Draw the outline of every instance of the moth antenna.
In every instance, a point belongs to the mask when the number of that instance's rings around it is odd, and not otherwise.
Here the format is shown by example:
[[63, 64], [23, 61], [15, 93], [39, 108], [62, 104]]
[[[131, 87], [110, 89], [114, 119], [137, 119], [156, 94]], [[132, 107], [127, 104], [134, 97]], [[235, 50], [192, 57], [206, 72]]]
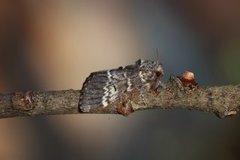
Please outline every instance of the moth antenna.
[[160, 59], [159, 50], [157, 47], [156, 49], [156, 53], [157, 59], [157, 63], [159, 63], [159, 57]]

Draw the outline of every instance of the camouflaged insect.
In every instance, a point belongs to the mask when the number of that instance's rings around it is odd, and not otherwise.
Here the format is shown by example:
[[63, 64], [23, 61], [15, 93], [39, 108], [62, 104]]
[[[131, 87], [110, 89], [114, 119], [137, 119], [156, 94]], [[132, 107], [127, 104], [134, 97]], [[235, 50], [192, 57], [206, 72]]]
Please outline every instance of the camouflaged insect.
[[156, 89], [161, 86], [164, 86], [162, 82], [160, 81], [163, 75], [163, 70], [161, 65], [157, 62], [148, 60], [144, 60], [140, 59], [133, 65], [129, 65], [125, 67], [120, 67], [116, 69], [107, 70], [95, 72], [91, 73], [89, 77], [85, 81], [82, 88], [80, 97], [79, 106], [79, 110], [82, 112], [93, 112], [97, 113], [98, 111], [107, 110], [113, 113], [117, 112], [124, 115], [127, 115], [133, 111], [130, 101], [133, 94], [138, 96], [142, 96], [145, 91], [152, 89]]

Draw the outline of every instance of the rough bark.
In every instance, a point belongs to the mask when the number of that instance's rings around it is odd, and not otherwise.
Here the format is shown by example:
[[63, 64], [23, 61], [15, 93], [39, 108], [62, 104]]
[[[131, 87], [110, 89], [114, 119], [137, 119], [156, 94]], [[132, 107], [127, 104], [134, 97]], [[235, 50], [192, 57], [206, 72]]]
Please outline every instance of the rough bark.
[[[239, 112], [240, 106], [240, 85], [233, 85], [214, 87], [196, 87], [192, 89], [188, 88], [179, 88], [175, 83], [168, 82], [166, 88], [161, 88], [158, 92], [152, 91], [145, 93], [143, 97], [134, 97], [130, 100], [134, 111], [149, 109], [182, 109], [195, 110], [214, 113], [219, 117], [222, 118], [229, 116], [235, 115]], [[24, 116], [53, 115], [59, 114], [80, 114], [78, 107], [79, 100], [80, 96], [80, 90], [64, 90], [60, 91], [47, 91], [19, 92], [3, 94], [0, 94], [0, 118]], [[117, 114], [120, 112], [109, 110], [101, 110], [97, 113], [107, 114], [105, 113]]]

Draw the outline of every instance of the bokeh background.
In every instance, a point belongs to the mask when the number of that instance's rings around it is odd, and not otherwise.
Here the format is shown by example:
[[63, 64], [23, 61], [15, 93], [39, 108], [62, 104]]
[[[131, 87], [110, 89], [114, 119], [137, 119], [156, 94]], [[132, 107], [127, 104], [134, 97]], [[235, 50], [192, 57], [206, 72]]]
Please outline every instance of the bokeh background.
[[[195, 73], [198, 83], [202, 85], [217, 85], [236, 84], [240, 83], [240, 0], [234, 0], [143, 0], [41, 0], [0, 0], [0, 92], [10, 92], [18, 90], [47, 90], [80, 89], [86, 77], [93, 71], [111, 68], [134, 63], [137, 59], [142, 58], [157, 60], [156, 47], [160, 53], [160, 60], [166, 71], [165, 81], [173, 73], [178, 76], [185, 70], [189, 70]], [[127, 159], [176, 159], [180, 160], [191, 159], [207, 159], [230, 160], [239, 159], [240, 133], [239, 116], [222, 120], [211, 114], [193, 111], [179, 110], [164, 111], [158, 110], [150, 110], [135, 113], [127, 117], [112, 115], [69, 115], [45, 116], [33, 118], [12, 118], [0, 120], [0, 159], [7, 160], [34, 160], [95, 159], [114, 159], [118, 160]]]

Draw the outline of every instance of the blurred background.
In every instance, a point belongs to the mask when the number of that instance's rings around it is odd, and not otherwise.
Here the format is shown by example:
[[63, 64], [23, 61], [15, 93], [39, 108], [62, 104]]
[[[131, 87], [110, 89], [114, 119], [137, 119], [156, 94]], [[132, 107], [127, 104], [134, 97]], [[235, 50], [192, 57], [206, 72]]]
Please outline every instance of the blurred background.
[[[240, 84], [240, 0], [234, 0], [143, 0], [41, 0], [0, 0], [0, 92], [10, 92], [18, 90], [47, 90], [80, 89], [86, 77], [93, 71], [118, 67], [133, 63], [140, 58], [157, 60], [156, 47], [160, 53], [160, 60], [166, 72], [165, 80], [173, 73], [178, 76], [185, 70], [193, 71], [200, 85], [217, 85]], [[12, 118], [0, 120], [0, 159], [9, 160], [34, 160], [95, 159], [114, 159], [118, 160], [127, 159], [176, 159], [180, 160], [191, 159], [201, 160], [206, 159], [230, 160], [239, 159], [240, 137], [239, 116], [222, 120], [212, 114], [200, 112], [181, 110], [162, 111], [158, 109], [133, 113], [128, 117], [113, 115], [71, 115], [45, 116], [33, 118]]]

